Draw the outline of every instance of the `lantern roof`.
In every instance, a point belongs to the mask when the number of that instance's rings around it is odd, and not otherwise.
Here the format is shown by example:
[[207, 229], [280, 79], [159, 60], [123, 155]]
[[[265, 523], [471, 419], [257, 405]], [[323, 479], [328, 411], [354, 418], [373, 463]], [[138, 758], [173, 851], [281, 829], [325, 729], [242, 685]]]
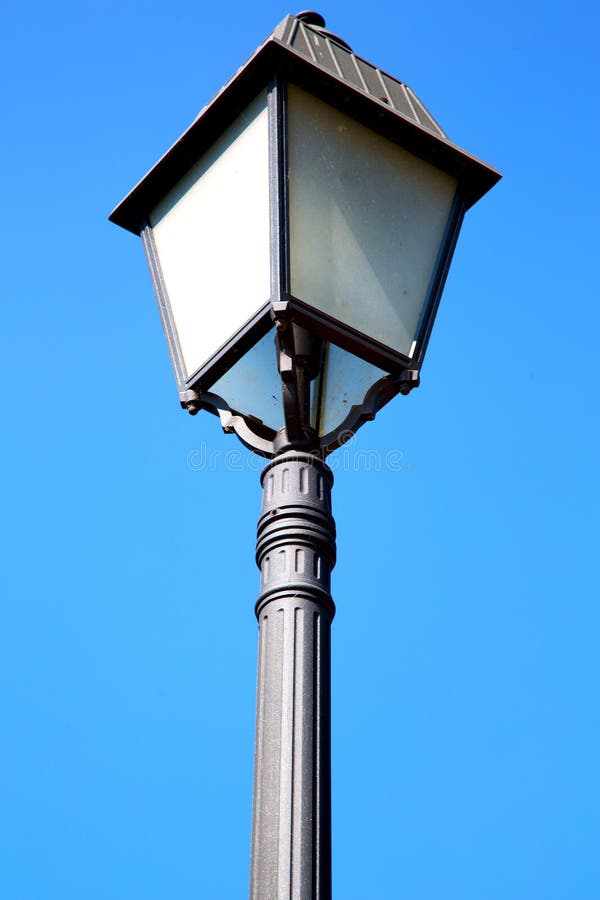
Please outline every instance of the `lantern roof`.
[[287, 16], [274, 31], [272, 37], [329, 74], [379, 103], [384, 104], [416, 125], [429, 131], [444, 140], [448, 140], [447, 136], [410, 87], [354, 53], [346, 43], [310, 20], [317, 18], [316, 14], [299, 14], [299, 16]]
[[499, 173], [452, 142], [410, 87], [357, 55], [344, 41], [325, 29], [322, 17], [315, 13], [301, 13], [295, 16], [288, 15], [200, 113], [186, 131], [110, 215], [110, 221], [136, 234], [140, 233], [151, 210], [210, 146], [256, 94], [278, 75], [298, 84], [441, 169], [458, 178], [463, 186], [467, 207], [471, 206], [501, 178]]

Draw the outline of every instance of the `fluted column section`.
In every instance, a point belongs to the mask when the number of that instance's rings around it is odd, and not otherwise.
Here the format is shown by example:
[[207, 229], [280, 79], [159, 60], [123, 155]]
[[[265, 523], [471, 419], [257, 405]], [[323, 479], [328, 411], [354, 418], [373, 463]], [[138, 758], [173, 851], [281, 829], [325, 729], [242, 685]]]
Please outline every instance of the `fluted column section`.
[[250, 900], [331, 900], [330, 662], [330, 626], [335, 610], [330, 591], [330, 574], [335, 562], [335, 525], [331, 513], [332, 473], [323, 462], [304, 452], [286, 452], [268, 464], [262, 474], [263, 504], [258, 526], [257, 563], [261, 571], [261, 592], [255, 608], [259, 624], [259, 650], [251, 879]]

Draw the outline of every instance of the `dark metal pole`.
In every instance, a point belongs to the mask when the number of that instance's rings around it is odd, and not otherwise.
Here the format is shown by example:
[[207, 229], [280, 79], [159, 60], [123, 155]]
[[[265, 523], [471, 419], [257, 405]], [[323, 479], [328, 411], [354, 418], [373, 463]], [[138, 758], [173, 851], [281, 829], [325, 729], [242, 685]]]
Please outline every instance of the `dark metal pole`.
[[259, 649], [251, 879], [250, 900], [331, 900], [331, 776], [330, 753], [330, 624], [336, 611], [330, 593], [330, 573], [335, 563], [335, 524], [331, 514], [332, 472], [321, 460], [305, 452], [287, 451], [274, 458], [262, 472], [263, 502], [258, 528], [256, 561], [261, 571], [261, 592], [255, 608], [259, 624]]

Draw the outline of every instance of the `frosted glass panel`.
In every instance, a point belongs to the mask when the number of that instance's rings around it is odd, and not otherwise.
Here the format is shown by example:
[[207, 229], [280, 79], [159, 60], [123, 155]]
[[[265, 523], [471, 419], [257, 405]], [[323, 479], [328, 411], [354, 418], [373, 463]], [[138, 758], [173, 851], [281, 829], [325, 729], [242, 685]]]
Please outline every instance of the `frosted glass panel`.
[[292, 294], [404, 354], [410, 355], [418, 324], [427, 295], [456, 192], [457, 181], [297, 87], [289, 86], [289, 169], [291, 288]]
[[353, 405], [361, 405], [371, 387], [388, 373], [342, 349], [328, 342], [325, 346], [323, 368], [320, 377], [313, 382], [312, 425], [320, 436], [330, 433], [346, 419]]
[[234, 411], [261, 419], [265, 425], [278, 431], [284, 424], [280, 378], [277, 366], [274, 331], [272, 329], [222, 377], [209, 389], [224, 399]]
[[152, 212], [150, 220], [188, 376], [201, 366], [270, 298], [267, 94], [262, 92]]

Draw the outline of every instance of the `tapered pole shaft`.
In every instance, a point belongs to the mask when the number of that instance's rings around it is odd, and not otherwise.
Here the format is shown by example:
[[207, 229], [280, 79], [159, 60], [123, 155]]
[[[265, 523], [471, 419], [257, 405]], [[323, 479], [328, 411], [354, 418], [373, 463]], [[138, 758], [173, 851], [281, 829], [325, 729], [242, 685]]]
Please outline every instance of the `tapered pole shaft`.
[[261, 571], [261, 592], [255, 608], [259, 624], [259, 646], [251, 879], [250, 900], [331, 900], [330, 639], [330, 627], [335, 610], [330, 591], [330, 574], [335, 562], [335, 525], [331, 513], [332, 473], [323, 462], [307, 453], [287, 451], [270, 462], [262, 473], [263, 505], [258, 525], [257, 562]]

